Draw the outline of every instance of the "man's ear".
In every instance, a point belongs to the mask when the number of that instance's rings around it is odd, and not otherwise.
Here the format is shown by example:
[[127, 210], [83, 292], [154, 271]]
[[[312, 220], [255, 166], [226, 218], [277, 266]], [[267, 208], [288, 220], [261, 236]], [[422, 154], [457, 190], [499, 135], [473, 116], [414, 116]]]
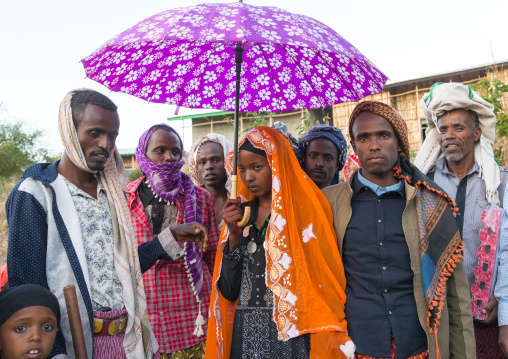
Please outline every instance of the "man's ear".
[[355, 154], [358, 155], [356, 149], [355, 142], [352, 138], [350, 141], [350, 143], [351, 145]]
[[482, 131], [480, 127], [478, 127], [474, 129], [474, 141], [476, 142], [480, 139], [482, 132]]

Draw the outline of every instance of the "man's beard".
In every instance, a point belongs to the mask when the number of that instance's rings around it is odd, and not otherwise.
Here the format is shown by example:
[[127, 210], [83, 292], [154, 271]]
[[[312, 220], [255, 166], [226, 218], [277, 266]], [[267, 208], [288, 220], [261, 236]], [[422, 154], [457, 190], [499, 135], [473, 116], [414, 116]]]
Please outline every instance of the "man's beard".
[[454, 154], [447, 154], [445, 151], [445, 157], [448, 162], [459, 162], [464, 159], [465, 155], [463, 148], [461, 148], [459, 152]]

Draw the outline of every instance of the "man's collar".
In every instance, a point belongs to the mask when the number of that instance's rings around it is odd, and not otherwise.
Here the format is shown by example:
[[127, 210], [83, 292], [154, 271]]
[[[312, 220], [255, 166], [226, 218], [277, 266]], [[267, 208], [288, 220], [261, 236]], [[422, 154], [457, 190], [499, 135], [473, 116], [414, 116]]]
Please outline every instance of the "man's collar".
[[130, 194], [134, 194], [137, 190], [140, 184], [146, 177], [144, 175], [139, 178], [133, 181], [127, 183], [126, 190], [126, 192]]
[[353, 188], [354, 193], [358, 193], [362, 189], [366, 187], [370, 188], [371, 190], [379, 196], [385, 193], [390, 192], [399, 192], [403, 191], [404, 187], [402, 184], [403, 180], [399, 180], [399, 182], [392, 186], [384, 187], [378, 185], [366, 179], [362, 174], [362, 168], [356, 171], [356, 177], [353, 181], [352, 190]]
[[[73, 183], [66, 178], [62, 176], [67, 183], [71, 185], [69, 186], [68, 187], [69, 193], [72, 195], [79, 195], [92, 197], [89, 195], [84, 191], [80, 189]], [[93, 175], [97, 178], [97, 193], [104, 191], [105, 193], [105, 189], [102, 184], [100, 178], [97, 173]]]
[[[446, 157], [439, 158], [441, 159], [436, 160], [434, 164], [436, 168], [442, 172], [443, 173], [448, 175], [452, 175], [454, 174], [449, 171], [447, 164]], [[473, 166], [471, 170], [469, 171], [467, 175], [469, 175], [476, 172], [479, 173], [479, 167], [476, 161], [475, 161]]]

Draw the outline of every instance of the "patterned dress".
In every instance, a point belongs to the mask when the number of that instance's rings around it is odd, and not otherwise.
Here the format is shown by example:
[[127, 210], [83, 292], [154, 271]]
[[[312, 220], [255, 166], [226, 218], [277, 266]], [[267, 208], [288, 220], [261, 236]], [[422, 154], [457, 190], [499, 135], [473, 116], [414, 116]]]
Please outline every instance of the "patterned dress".
[[[223, 296], [230, 301], [238, 300], [234, 321], [232, 343], [230, 359], [298, 359], [309, 358], [310, 348], [310, 336], [305, 334], [292, 339], [286, 342], [278, 340], [278, 332], [277, 327], [272, 318], [273, 310], [273, 293], [265, 284], [266, 261], [264, 245], [265, 237], [270, 217], [269, 216], [261, 228], [257, 228], [255, 222], [258, 210], [258, 202], [256, 198], [249, 204], [252, 208], [251, 216], [239, 244], [230, 253], [227, 243], [225, 247], [221, 273], [218, 285]], [[249, 253], [248, 244], [252, 241], [257, 245], [254, 253]]]

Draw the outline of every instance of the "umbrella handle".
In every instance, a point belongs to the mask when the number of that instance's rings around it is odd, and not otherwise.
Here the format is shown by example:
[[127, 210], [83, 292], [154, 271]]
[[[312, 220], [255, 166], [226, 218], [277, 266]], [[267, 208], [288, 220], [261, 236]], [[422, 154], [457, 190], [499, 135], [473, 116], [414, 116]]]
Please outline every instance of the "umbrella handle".
[[[251, 207], [247, 206], [244, 209], [244, 215], [241, 221], [237, 222], [237, 226], [240, 227], [244, 227], [247, 223], [250, 217], [251, 211]], [[238, 180], [237, 175], [232, 175], [231, 178], [232, 184], [231, 199], [237, 199], [237, 182]]]

